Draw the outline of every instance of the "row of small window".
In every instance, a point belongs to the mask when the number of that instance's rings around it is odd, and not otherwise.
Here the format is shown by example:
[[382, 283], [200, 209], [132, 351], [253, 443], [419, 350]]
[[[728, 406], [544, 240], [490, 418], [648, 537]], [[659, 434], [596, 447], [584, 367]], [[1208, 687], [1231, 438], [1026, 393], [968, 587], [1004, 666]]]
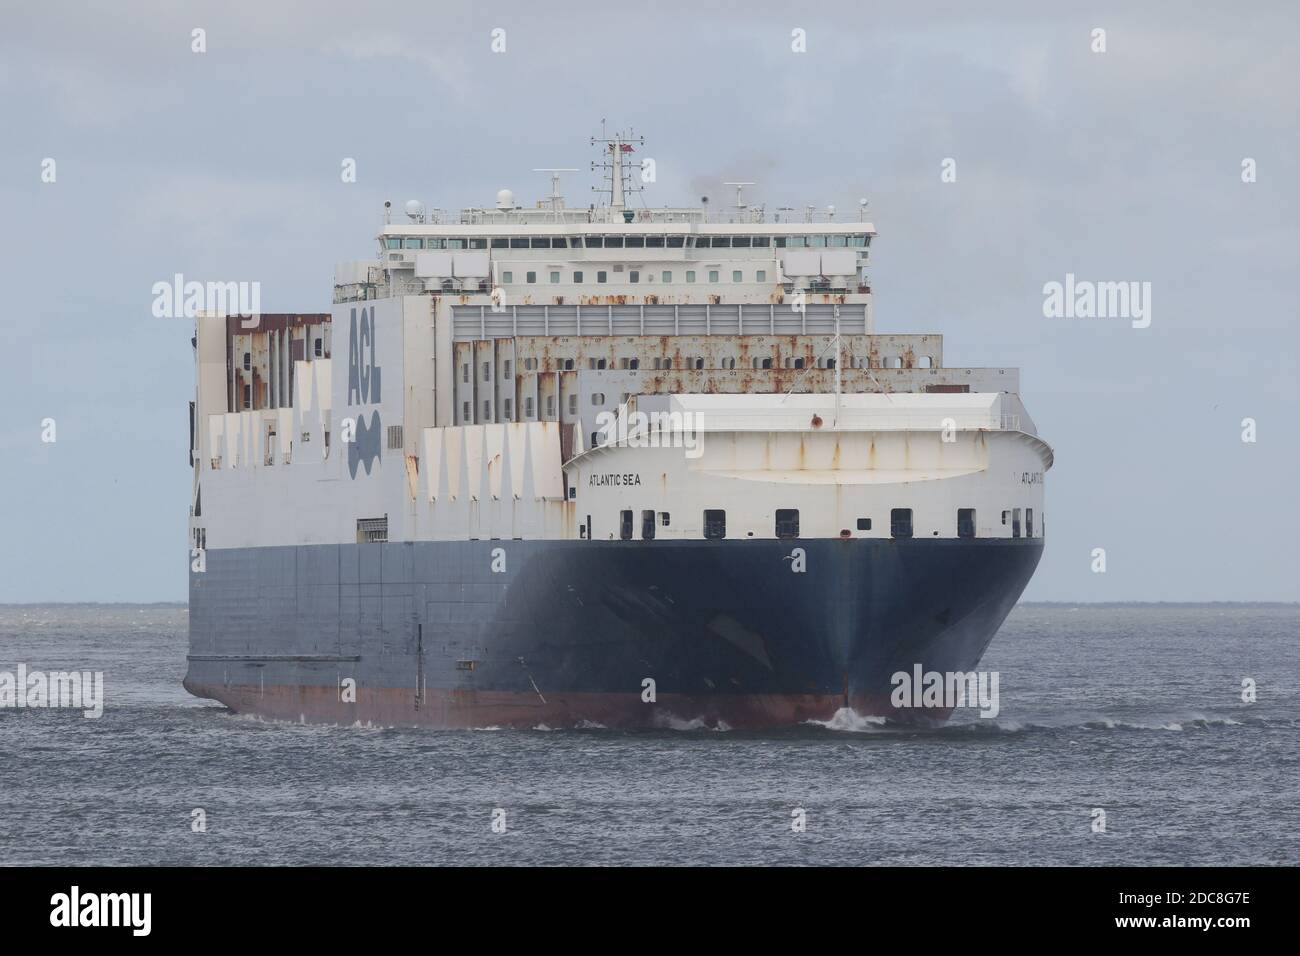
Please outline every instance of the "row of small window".
[[[611, 359], [588, 357], [589, 370], [603, 370], [615, 368]], [[689, 370], [702, 370], [706, 369], [705, 358], [688, 356], [683, 361], [682, 368]], [[754, 370], [769, 370], [781, 367], [771, 358], [756, 358], [751, 359]], [[619, 358], [618, 368], [624, 370], [640, 370], [640, 358], [624, 356]], [[653, 361], [653, 370], [672, 370], [675, 366], [673, 357], [655, 357]], [[807, 367], [805, 357], [788, 357], [784, 359], [784, 369], [800, 370]], [[556, 370], [574, 370], [575, 359], [556, 357], [554, 361]], [[836, 366], [836, 359], [823, 356], [816, 359], [815, 368], [831, 370]], [[882, 359], [881, 368], [902, 368], [902, 357]], [[733, 356], [719, 359], [719, 369], [735, 370], [737, 361]], [[522, 360], [524, 371], [535, 371], [538, 367], [538, 360], [533, 356]], [[932, 368], [933, 364], [930, 356], [919, 356], [915, 362], [918, 368]], [[869, 359], [852, 357], [850, 367], [862, 369], [869, 366]], [[490, 362], [482, 362], [482, 382], [492, 381]], [[511, 377], [511, 360], [504, 360], [501, 376], [507, 380]], [[462, 383], [468, 384], [470, 380], [470, 367], [466, 362], [462, 367]]]
[[[529, 396], [523, 399], [524, 420], [534, 419], [535, 402], [533, 397]], [[513, 421], [513, 400], [505, 397], [502, 401], [502, 418], [506, 421]], [[550, 420], [555, 418], [555, 395], [547, 395], [546, 400], [546, 418]], [[578, 413], [578, 396], [571, 393], [568, 397], [568, 414], [575, 417]], [[470, 401], [463, 401], [462, 406], [462, 423], [470, 423], [472, 414]], [[591, 405], [596, 406], [603, 406], [607, 400], [604, 393], [598, 392], [591, 395]], [[492, 403], [489, 399], [483, 401], [483, 420], [493, 419]], [[597, 432], [592, 432], [592, 446], [599, 444]], [[629, 396], [625, 392], [621, 401], [626, 402]]]
[[448, 238], [444, 237], [385, 237], [385, 247], [391, 250], [528, 249], [603, 248], [835, 248], [869, 246], [869, 238], [864, 235], [798, 235], [773, 237], [761, 236], [699, 236], [695, 237], [675, 236], [495, 237]]
[[[643, 276], [639, 270], [629, 270], [626, 274], [628, 283], [637, 284], [641, 282]], [[571, 275], [570, 284], [582, 284], [585, 280], [585, 272], [576, 269]], [[501, 274], [502, 284], [513, 284], [515, 274], [510, 270], [504, 270]], [[534, 271], [526, 271], [524, 280], [525, 284], [536, 284], [538, 273]], [[743, 270], [732, 270], [731, 281], [737, 283], [745, 282]], [[549, 283], [557, 284], [562, 281], [562, 273], [558, 271], [549, 271]], [[767, 281], [767, 270], [757, 270], [752, 281], [760, 283]], [[708, 275], [708, 282], [718, 284], [720, 280], [720, 270], [709, 270]], [[671, 270], [663, 270], [660, 275], [661, 282], [672, 283], [674, 274]], [[685, 275], [685, 283], [695, 283], [698, 277], [695, 270], [686, 270]], [[607, 271], [602, 270], [595, 273], [597, 283], [605, 283], [609, 281]], [[647, 276], [647, 281], [654, 282], [653, 274]]]
[[[779, 539], [798, 539], [800, 531], [800, 515], [798, 509], [777, 509], [775, 515], [775, 536]], [[726, 539], [726, 511], [722, 509], [706, 509], [703, 514], [703, 536], [707, 539]], [[909, 508], [895, 508], [890, 511], [890, 531], [893, 538], [913, 538], [913, 511]], [[976, 509], [963, 508], [957, 510], [957, 535], [961, 538], [976, 538]], [[1005, 510], [1002, 515], [1004, 525], [1010, 522], [1012, 526], [1012, 537], [1021, 538], [1021, 508]], [[620, 537], [624, 540], [632, 539], [633, 513], [630, 509], [621, 512]], [[654, 511], [642, 511], [642, 539], [654, 538]], [[1034, 537], [1033, 509], [1025, 509], [1025, 537]], [[872, 530], [872, 518], [858, 518], [856, 525], [859, 531]], [[668, 514], [663, 512], [662, 524], [668, 526]]]

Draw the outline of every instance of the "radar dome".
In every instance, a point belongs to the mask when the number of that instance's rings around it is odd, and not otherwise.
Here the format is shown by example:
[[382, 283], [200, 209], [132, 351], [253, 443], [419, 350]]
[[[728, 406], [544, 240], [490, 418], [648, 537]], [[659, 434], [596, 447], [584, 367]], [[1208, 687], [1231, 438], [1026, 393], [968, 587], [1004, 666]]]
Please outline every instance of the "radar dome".
[[514, 208], [514, 201], [513, 192], [509, 189], [502, 189], [497, 192], [496, 203], [498, 209], [509, 209]]

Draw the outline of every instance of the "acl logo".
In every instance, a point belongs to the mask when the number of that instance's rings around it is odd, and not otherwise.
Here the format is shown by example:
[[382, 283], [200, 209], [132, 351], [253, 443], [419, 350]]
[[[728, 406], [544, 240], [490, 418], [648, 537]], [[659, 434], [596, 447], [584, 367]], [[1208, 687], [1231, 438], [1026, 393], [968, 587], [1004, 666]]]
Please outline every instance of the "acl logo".
[[[348, 406], [377, 404], [381, 402], [381, 370], [376, 361], [376, 328], [372, 308], [362, 308], [359, 316], [356, 308], [351, 310], [349, 350]], [[372, 412], [369, 425], [359, 415], [354, 440], [348, 443], [348, 465], [351, 478], [355, 478], [360, 464], [369, 476], [373, 463], [381, 459], [381, 423], [379, 410]]]

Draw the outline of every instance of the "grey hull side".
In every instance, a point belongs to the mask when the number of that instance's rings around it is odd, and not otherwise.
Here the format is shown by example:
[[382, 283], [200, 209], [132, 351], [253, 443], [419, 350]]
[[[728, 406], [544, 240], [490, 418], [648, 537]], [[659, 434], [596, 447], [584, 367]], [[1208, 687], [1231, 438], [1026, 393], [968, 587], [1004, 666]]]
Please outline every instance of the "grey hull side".
[[1028, 582], [1042, 553], [1042, 538], [917, 540], [525, 541], [412, 542], [215, 550], [207, 552], [205, 571], [190, 575], [190, 651], [185, 685], [193, 694], [218, 700], [238, 711], [296, 720], [446, 727], [501, 726], [653, 726], [685, 720], [739, 727], [771, 727], [830, 717], [841, 707], [903, 719], [934, 719], [943, 713], [892, 710], [890, 675], [921, 665], [925, 670], [971, 671]]

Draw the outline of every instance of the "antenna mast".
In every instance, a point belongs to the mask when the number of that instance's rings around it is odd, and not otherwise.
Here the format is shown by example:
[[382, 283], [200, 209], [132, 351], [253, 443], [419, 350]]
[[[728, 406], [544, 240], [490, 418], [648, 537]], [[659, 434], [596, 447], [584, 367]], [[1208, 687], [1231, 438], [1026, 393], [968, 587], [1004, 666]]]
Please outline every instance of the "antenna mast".
[[550, 197], [551, 208], [554, 213], [557, 222], [561, 221], [564, 207], [564, 200], [560, 190], [560, 174], [564, 172], [579, 171], [574, 168], [534, 168], [533, 172], [546, 172], [551, 173], [551, 179], [552, 187]]
[[592, 137], [591, 142], [593, 146], [601, 144], [608, 153], [609, 159], [600, 163], [592, 162], [592, 169], [608, 170], [609, 180], [610, 207], [613, 214], [625, 218], [626, 193], [640, 188], [629, 184], [627, 177], [628, 172], [623, 162], [625, 153], [634, 152], [635, 146], [644, 146], [644, 138], [635, 136], [632, 131], [615, 133], [612, 137], [605, 135], [604, 126], [602, 121], [602, 138]]

